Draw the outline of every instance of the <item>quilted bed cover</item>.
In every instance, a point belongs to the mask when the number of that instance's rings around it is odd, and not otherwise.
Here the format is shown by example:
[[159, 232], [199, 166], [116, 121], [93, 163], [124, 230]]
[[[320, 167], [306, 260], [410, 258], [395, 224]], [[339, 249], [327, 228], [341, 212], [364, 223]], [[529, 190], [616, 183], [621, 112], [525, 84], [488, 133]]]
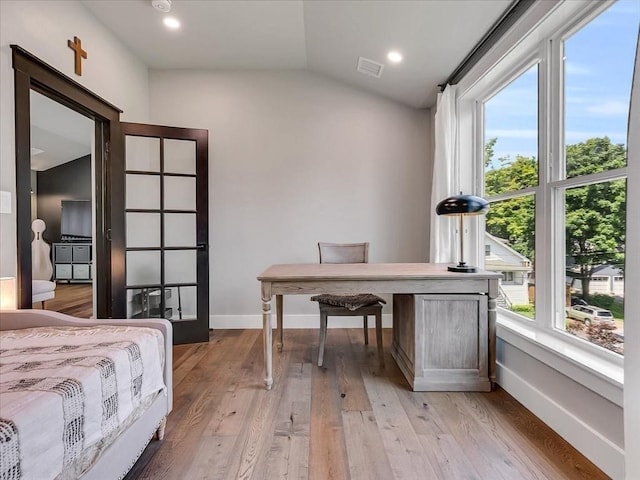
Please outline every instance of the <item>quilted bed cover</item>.
[[97, 459], [101, 451], [113, 441], [121, 431], [143, 413], [160, 391], [167, 394], [163, 380], [164, 342], [161, 332], [152, 328], [123, 326], [97, 326], [93, 327], [44, 327], [0, 332], [0, 478], [10, 480], [78, 478]]

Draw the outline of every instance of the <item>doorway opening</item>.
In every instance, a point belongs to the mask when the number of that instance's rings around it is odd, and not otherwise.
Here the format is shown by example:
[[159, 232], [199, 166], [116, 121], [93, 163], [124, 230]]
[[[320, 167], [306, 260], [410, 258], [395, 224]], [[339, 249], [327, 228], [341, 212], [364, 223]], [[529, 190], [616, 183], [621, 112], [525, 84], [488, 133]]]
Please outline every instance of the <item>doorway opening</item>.
[[94, 121], [32, 89], [30, 93], [31, 113], [31, 158], [30, 173], [31, 223], [33, 234], [31, 246], [32, 264], [33, 308], [41, 308], [85, 318], [93, 317], [95, 301], [93, 279], [99, 274], [93, 261], [95, 257], [95, 196], [93, 138], [95, 127]]
[[[208, 177], [208, 130], [120, 122], [121, 111], [89, 90], [16, 45], [12, 45], [15, 92], [17, 250], [18, 308], [32, 309], [33, 299], [32, 206], [32, 146], [32, 111], [31, 104], [42, 96], [52, 101], [59, 108], [67, 107], [93, 125], [93, 147], [89, 156], [92, 173], [91, 200], [91, 234], [76, 225], [88, 216], [82, 214], [84, 198], [59, 199], [60, 242], [54, 242], [51, 257], [56, 281], [63, 280], [74, 284], [91, 279], [93, 286], [93, 317], [98, 318], [132, 318], [164, 317], [173, 322], [173, 343], [203, 342], [208, 340], [209, 312]], [[41, 190], [43, 185], [36, 172], [36, 190]], [[43, 211], [38, 198], [35, 216]], [[125, 158], [125, 136], [130, 147]], [[46, 230], [39, 224], [36, 234], [41, 234]], [[72, 160], [81, 161], [85, 155]]]
[[[36, 299], [33, 280], [34, 264], [33, 239], [42, 240], [46, 225], [38, 224], [34, 233], [32, 215], [43, 213], [46, 209], [40, 200], [44, 201], [43, 188], [45, 175], [32, 168], [32, 152], [37, 153], [38, 146], [32, 143], [32, 129], [36, 141], [39, 122], [37, 110], [32, 110], [32, 103], [41, 102], [48, 107], [58, 109], [59, 115], [67, 109], [87, 123], [90, 133], [89, 165], [90, 173], [91, 233], [71, 226], [77, 218], [87, 218], [81, 213], [73, 214], [74, 207], [83, 209], [81, 205], [68, 204], [66, 210], [71, 218], [63, 220], [62, 195], [58, 196], [57, 202], [61, 244], [68, 243], [72, 250], [60, 249], [60, 256], [56, 258], [56, 248], [49, 252], [52, 271], [50, 277], [65, 276], [67, 281], [91, 279], [92, 292], [83, 296], [91, 298], [91, 314], [98, 318], [111, 318], [122, 315], [122, 310], [113, 299], [112, 292], [120, 290], [124, 282], [124, 261], [120, 253], [122, 246], [118, 241], [112, 241], [112, 231], [116, 238], [121, 238], [121, 224], [113, 221], [112, 215], [123, 207], [121, 182], [113, 181], [111, 173], [122, 161], [123, 153], [119, 118], [120, 110], [17, 45], [11, 45], [14, 74], [15, 98], [17, 253], [17, 278], [18, 308], [30, 309]], [[33, 178], [38, 195], [34, 208], [32, 200]], [[78, 156], [71, 154], [71, 160], [80, 160], [86, 151], [86, 145]], [[50, 233], [57, 240], [52, 224], [57, 222], [50, 219]], [[84, 249], [78, 246], [78, 240], [85, 240]], [[65, 236], [61, 235], [63, 222], [65, 226]], [[34, 155], [33, 162], [37, 161], [39, 155]], [[55, 267], [59, 262], [61, 268], [56, 271]], [[60, 164], [57, 168], [70, 168]], [[78, 286], [81, 282], [68, 282]], [[63, 199], [71, 201], [75, 198]]]

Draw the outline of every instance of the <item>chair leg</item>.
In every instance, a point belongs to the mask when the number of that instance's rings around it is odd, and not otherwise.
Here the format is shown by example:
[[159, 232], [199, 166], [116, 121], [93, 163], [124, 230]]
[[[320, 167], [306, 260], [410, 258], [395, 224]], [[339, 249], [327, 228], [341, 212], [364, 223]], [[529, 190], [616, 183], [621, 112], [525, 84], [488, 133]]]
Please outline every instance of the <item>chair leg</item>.
[[320, 339], [318, 361], [318, 366], [321, 367], [323, 363], [326, 336], [327, 326], [327, 314], [321, 311], [320, 318]]
[[364, 337], [364, 341], [365, 345], [368, 345], [368, 316], [364, 314], [363, 319]]
[[381, 309], [376, 312], [376, 336], [378, 352], [381, 356], [383, 353], [382, 330], [382, 318]]

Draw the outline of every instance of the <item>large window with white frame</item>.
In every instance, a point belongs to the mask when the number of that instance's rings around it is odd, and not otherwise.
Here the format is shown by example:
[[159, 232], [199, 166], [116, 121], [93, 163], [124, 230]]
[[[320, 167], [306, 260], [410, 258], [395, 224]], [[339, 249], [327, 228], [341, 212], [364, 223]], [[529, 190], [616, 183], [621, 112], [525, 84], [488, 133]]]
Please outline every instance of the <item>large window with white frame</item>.
[[[624, 353], [624, 279], [626, 192], [626, 149], [628, 110], [640, 15], [640, 2], [621, 0], [617, 2], [592, 4], [576, 22], [549, 35], [525, 55], [503, 60], [512, 63], [511, 75], [495, 88], [486, 88], [476, 98], [476, 114], [483, 150], [476, 155], [482, 162], [482, 187], [491, 207], [486, 219], [484, 264], [486, 269], [514, 273], [501, 283], [498, 305], [512, 317], [540, 329], [619, 355]], [[513, 282], [516, 275], [524, 281]]]
[[509, 278], [504, 273], [499, 290], [499, 305], [518, 313], [523, 317], [531, 320], [535, 319], [535, 300], [534, 289], [530, 287], [535, 278], [535, 200], [539, 189], [538, 156], [538, 65], [537, 61], [484, 102], [484, 195], [490, 202], [490, 209], [486, 216], [486, 226], [485, 243], [493, 244], [492, 255], [485, 257], [485, 269], [503, 272], [506, 268], [516, 270], [527, 279], [519, 284], [513, 284], [513, 277]]

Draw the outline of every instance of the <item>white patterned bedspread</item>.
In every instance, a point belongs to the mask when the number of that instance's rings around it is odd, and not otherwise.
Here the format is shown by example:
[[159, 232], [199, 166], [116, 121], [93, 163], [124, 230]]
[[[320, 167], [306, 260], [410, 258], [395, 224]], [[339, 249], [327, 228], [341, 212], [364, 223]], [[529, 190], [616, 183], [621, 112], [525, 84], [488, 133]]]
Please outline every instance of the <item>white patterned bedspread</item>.
[[166, 389], [163, 381], [164, 341], [160, 331], [151, 328], [123, 326], [98, 326], [94, 327], [44, 327], [0, 332], [0, 479], [12, 480], [77, 478], [87, 467], [87, 451], [94, 457], [96, 451], [117, 433], [121, 424], [131, 423], [130, 415], [139, 415], [140, 406], [150, 404], [149, 398]]

